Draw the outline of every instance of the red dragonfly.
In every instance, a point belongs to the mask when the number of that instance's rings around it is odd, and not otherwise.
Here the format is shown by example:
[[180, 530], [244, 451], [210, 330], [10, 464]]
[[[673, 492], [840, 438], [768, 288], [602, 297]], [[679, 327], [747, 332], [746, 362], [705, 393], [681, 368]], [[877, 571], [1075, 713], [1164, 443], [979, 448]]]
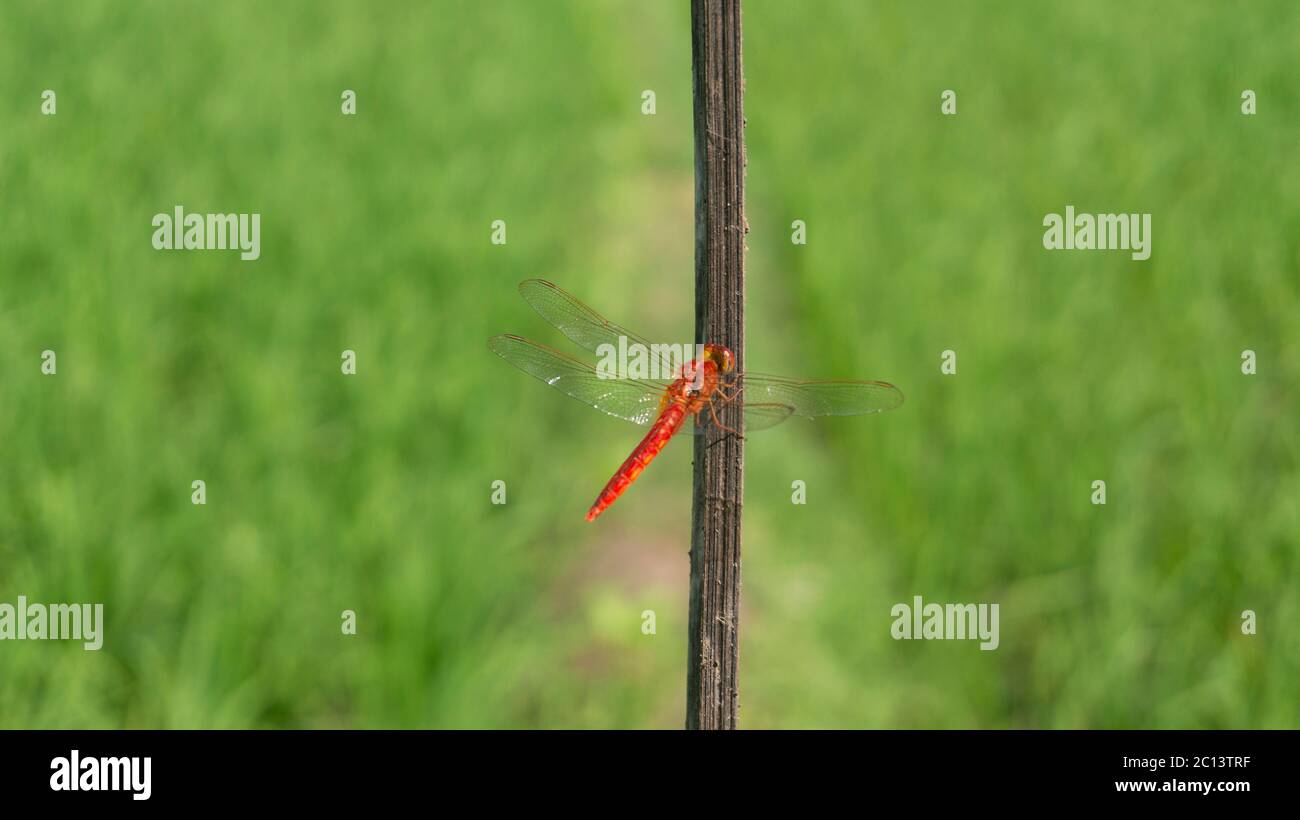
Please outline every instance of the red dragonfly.
[[772, 427], [792, 416], [856, 415], [894, 409], [903, 403], [903, 394], [893, 385], [879, 381], [828, 380], [804, 381], [751, 372], [736, 373], [733, 351], [721, 345], [703, 344], [702, 355], [676, 367], [662, 345], [655, 345], [609, 321], [552, 282], [532, 278], [519, 284], [520, 295], [545, 319], [575, 343], [592, 352], [607, 355], [610, 350], [648, 350], [652, 372], [667, 378], [622, 378], [540, 344], [511, 334], [491, 337], [488, 348], [511, 364], [601, 412], [642, 426], [650, 424], [650, 430], [602, 490], [586, 515], [591, 522], [619, 498], [692, 416], [697, 434], [711, 423], [726, 432], [737, 433], [720, 422], [719, 408], [739, 400], [746, 432]]

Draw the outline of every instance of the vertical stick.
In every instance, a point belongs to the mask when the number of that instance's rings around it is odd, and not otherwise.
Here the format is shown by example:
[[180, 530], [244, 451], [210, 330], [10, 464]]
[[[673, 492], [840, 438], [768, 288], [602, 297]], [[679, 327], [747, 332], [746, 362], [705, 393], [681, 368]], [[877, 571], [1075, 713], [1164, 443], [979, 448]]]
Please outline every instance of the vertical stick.
[[[696, 342], [723, 344], [735, 353], [737, 369], [744, 370], [744, 258], [747, 227], [743, 212], [745, 164], [740, 0], [692, 0], [696, 255]], [[725, 729], [736, 727], [743, 478], [743, 439], [710, 426], [706, 436], [695, 436], [686, 719], [686, 728]], [[721, 415], [722, 423], [736, 430], [743, 430], [740, 408], [732, 402]]]

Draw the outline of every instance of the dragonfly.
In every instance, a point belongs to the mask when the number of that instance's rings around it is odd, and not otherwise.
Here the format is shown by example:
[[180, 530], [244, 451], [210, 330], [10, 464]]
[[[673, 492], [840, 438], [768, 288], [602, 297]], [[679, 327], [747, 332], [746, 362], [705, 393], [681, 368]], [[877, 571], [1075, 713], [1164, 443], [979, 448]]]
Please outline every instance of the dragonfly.
[[528, 279], [519, 285], [520, 294], [533, 309], [574, 343], [593, 353], [606, 356], [610, 350], [641, 350], [651, 359], [649, 371], [661, 378], [625, 378], [518, 335], [497, 335], [488, 340], [489, 349], [512, 365], [600, 412], [650, 429], [604, 487], [586, 514], [586, 521], [594, 521], [624, 493], [674, 436], [688, 429], [703, 434], [711, 424], [723, 432], [743, 436], [721, 422], [721, 411], [733, 402], [742, 410], [745, 433], [771, 428], [794, 416], [810, 417], [860, 415], [896, 409], [905, 397], [895, 385], [881, 381], [841, 380], [801, 380], [736, 369], [736, 356], [726, 346], [708, 343], [696, 348], [697, 356], [680, 365], [663, 351], [669, 346], [656, 345], [610, 321], [555, 284], [542, 279]]

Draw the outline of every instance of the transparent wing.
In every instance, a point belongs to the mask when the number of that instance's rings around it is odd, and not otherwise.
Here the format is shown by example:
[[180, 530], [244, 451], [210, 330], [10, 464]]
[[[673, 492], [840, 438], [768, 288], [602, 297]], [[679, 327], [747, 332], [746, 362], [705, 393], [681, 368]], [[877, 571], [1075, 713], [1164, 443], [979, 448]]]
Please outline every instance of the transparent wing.
[[[794, 415], [811, 417], [835, 415], [855, 415], [895, 409], [903, 403], [903, 393], [894, 385], [879, 381], [835, 380], [799, 380], [759, 373], [748, 372], [733, 381], [744, 388], [740, 399], [745, 405], [746, 430], [759, 430], [774, 426]], [[573, 296], [549, 281], [530, 278], [519, 285], [521, 296], [545, 319], [576, 344], [593, 353], [606, 344], [619, 348], [620, 342], [643, 345], [657, 361], [658, 373], [676, 373], [679, 363], [655, 353], [656, 345], [608, 320]], [[653, 389], [652, 415], [669, 382], [622, 379], [599, 379], [592, 368], [546, 347], [511, 336], [493, 339], [510, 339], [543, 351], [548, 355], [583, 370], [585, 379], [595, 382], [594, 394], [583, 387], [582, 395], [568, 394], [613, 415], [643, 423], [640, 413], [619, 414], [632, 407], [621, 407], [620, 412], [611, 412], [593, 402], [593, 396], [607, 407], [627, 402], [622, 396], [645, 395]], [[558, 387], [550, 378], [497, 351], [517, 366]], [[577, 377], [565, 374], [571, 385], [581, 380]], [[683, 425], [683, 430], [692, 427], [699, 431], [703, 425]], [[546, 365], [538, 365], [544, 373]]]
[[620, 336], [625, 340], [624, 345], [641, 344], [656, 362], [655, 373], [677, 375], [681, 366], [695, 357], [690, 350], [684, 361], [675, 361], [666, 354], [653, 352], [664, 348], [611, 322], [570, 294], [549, 281], [530, 278], [519, 285], [520, 294], [540, 315], [572, 341], [587, 350], [594, 353], [603, 345], [609, 344], [620, 350]]
[[782, 423], [794, 414], [794, 408], [788, 404], [770, 403], [745, 403], [743, 407], [745, 416], [744, 429], [746, 433], [770, 428]]
[[832, 380], [798, 380], [758, 373], [747, 373], [737, 379], [737, 383], [743, 387], [742, 398], [747, 409], [754, 404], [773, 404], [790, 407], [790, 415], [812, 417], [838, 415], [855, 415], [885, 411], [899, 407], [905, 401], [902, 392], [892, 384], [878, 381]]
[[[771, 403], [744, 404], [745, 424], [744, 433], [771, 428], [783, 422], [793, 415], [793, 408], [788, 405]], [[703, 434], [712, 422], [712, 416], [707, 405], [698, 415], [694, 424], [689, 421], [678, 430], [678, 435], [691, 429], [696, 434]], [[721, 407], [715, 407], [715, 412], [721, 412]]]
[[606, 414], [641, 425], [648, 425], [656, 419], [661, 399], [669, 384], [640, 380], [601, 378], [593, 367], [543, 345], [512, 335], [499, 335], [488, 340], [489, 349], [513, 365], [568, 395]]

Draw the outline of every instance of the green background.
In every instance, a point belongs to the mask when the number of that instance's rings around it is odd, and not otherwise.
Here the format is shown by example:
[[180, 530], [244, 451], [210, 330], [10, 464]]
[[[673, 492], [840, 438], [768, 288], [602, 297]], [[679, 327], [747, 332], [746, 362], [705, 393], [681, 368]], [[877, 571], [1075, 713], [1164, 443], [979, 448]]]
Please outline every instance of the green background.
[[[585, 509], [641, 434], [523, 376], [485, 350], [488, 335], [513, 331], [579, 354], [516, 295], [519, 280], [545, 276], [639, 333], [677, 343], [692, 338], [693, 191], [688, 3], [682, 2], [4, 2], [0, 20], [0, 601], [104, 603], [105, 648], [88, 653], [76, 642], [0, 642], [0, 725], [11, 727], [679, 727], [683, 721], [691, 452], [678, 439], [604, 518], [587, 525]], [[1300, 727], [1298, 398], [1300, 290], [1299, 12], [1293, 2], [800, 2], [753, 0], [746, 4], [749, 364], [768, 372], [893, 380], [908, 396], [902, 410], [874, 417], [792, 422], [752, 437], [747, 448], [740, 721], [748, 727]], [[150, 219], [179, 205], [196, 212], [260, 212], [262, 258], [242, 263], [234, 252], [154, 252]], [[928, 601], [999, 603], [1002, 646], [986, 653], [969, 641], [893, 641], [889, 608], [920, 594]], [[1041, 218], [1069, 205], [1086, 212], [1151, 212], [1154, 253], [1044, 251]], [[358, 351], [358, 375], [340, 375], [342, 349]], [[357, 90], [358, 115], [340, 115], [341, 90]], [[958, 92], [958, 116], [940, 116], [940, 93]], [[57, 91], [57, 116], [39, 114], [43, 89]], [[40, 374], [42, 350], [58, 352], [57, 376]], [[507, 220], [507, 245], [489, 243], [493, 219]], [[190, 504], [192, 480], [207, 481], [207, 506]], [[1258, 93], [1258, 116], [1241, 115], [1244, 88]], [[342, 610], [357, 611], [358, 635], [341, 635]], [[1258, 352], [1258, 375], [1240, 373], [1244, 348]], [[792, 220], [807, 221], [808, 245], [790, 243]], [[490, 505], [491, 482], [507, 482], [508, 504]], [[1242, 610], [1258, 613], [1258, 635], [1241, 634]], [[957, 375], [939, 373], [943, 350], [957, 351]], [[1108, 504], [1089, 503], [1095, 479], [1108, 482]], [[791, 481], [807, 482], [807, 505], [791, 504]], [[657, 114], [641, 114], [642, 90], [657, 92]], [[657, 635], [642, 635], [642, 610], [657, 613]]]

